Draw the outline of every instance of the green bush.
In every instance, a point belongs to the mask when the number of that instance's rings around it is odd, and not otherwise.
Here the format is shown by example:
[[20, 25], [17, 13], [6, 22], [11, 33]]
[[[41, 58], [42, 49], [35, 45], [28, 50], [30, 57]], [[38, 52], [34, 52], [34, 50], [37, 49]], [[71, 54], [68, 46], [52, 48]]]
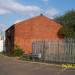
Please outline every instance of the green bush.
[[21, 48], [18, 48], [14, 49], [13, 55], [16, 56], [22, 56], [24, 53], [22, 49]]
[[20, 60], [32, 61], [32, 56], [30, 55], [24, 55], [20, 57]]

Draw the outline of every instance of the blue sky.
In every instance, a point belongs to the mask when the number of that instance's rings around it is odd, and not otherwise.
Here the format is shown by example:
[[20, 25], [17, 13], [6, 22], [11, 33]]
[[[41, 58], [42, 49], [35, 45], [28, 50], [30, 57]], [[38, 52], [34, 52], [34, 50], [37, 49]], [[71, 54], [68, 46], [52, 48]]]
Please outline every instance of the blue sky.
[[39, 15], [41, 13], [42, 13], [48, 17], [53, 19], [55, 16], [63, 15], [63, 14], [69, 10], [74, 9], [75, 9], [75, 0], [0, 0], [0, 31], [4, 31], [5, 30], [13, 24], [21, 21], [25, 19], [26, 19]]

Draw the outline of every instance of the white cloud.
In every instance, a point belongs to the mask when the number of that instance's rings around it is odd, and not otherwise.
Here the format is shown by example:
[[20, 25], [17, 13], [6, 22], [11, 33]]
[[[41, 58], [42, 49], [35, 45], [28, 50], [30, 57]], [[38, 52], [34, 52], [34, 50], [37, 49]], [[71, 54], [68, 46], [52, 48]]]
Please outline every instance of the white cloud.
[[[15, 12], [26, 15], [32, 17], [32, 16], [40, 14], [41, 12], [45, 12], [45, 16], [46, 15], [51, 18], [52, 18], [58, 14], [58, 11], [56, 9], [52, 8], [49, 10], [42, 10], [39, 6], [29, 5], [24, 5], [16, 1], [19, 1], [17, 0], [0, 0], [0, 15], [8, 14], [14, 12]], [[49, 1], [47, 0], [41, 0], [47, 2]]]
[[59, 14], [58, 10], [54, 9], [56, 8], [52, 8], [48, 10], [45, 12], [46, 17], [47, 15], [48, 17], [53, 19], [53, 18]]
[[41, 1], [47, 2], [50, 0], [43, 0]]
[[49, 0], [41, 0], [45, 3], [48, 4]]
[[32, 6], [29, 5], [27, 6], [28, 5], [23, 5], [17, 2], [15, 1], [17, 0], [0, 0], [0, 15], [6, 14], [10, 12], [16, 12], [26, 14], [30, 12], [37, 13], [38, 13], [42, 10], [37, 6], [30, 5]]
[[3, 32], [9, 27], [3, 24], [0, 24], [0, 31], [4, 31]]
[[5, 9], [0, 8], [0, 15], [2, 15], [10, 13], [10, 11]]

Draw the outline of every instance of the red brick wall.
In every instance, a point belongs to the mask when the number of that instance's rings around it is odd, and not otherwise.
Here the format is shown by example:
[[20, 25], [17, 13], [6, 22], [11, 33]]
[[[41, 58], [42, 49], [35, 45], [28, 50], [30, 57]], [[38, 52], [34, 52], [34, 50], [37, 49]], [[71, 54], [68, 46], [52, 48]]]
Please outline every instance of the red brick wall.
[[14, 41], [15, 47], [17, 45], [25, 51], [26, 54], [27, 52], [27, 54], [32, 52], [32, 41], [35, 40], [59, 40], [60, 39], [57, 34], [59, 30], [61, 27], [61, 25], [57, 23], [52, 20], [51, 20], [44, 16], [39, 16], [34, 18], [33, 18], [26, 21], [21, 22], [16, 24], [15, 27], [15, 36]]

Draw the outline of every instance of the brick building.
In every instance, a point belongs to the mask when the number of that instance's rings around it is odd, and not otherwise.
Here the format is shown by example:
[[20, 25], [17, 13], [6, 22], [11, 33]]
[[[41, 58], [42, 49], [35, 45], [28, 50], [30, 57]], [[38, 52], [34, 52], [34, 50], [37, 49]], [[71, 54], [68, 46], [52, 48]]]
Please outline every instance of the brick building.
[[20, 22], [13, 25], [9, 28], [6, 30], [6, 51], [8, 52], [12, 52], [10, 51], [14, 50], [15, 47], [19, 47], [23, 49], [24, 50], [26, 54], [32, 53], [32, 41], [37, 40], [57, 40], [62, 39], [58, 36], [58, 32], [59, 30], [62, 26], [58, 23], [57, 23], [54, 21], [46, 17], [47, 16], [39, 15], [41, 16], [37, 16], [33, 18]]

